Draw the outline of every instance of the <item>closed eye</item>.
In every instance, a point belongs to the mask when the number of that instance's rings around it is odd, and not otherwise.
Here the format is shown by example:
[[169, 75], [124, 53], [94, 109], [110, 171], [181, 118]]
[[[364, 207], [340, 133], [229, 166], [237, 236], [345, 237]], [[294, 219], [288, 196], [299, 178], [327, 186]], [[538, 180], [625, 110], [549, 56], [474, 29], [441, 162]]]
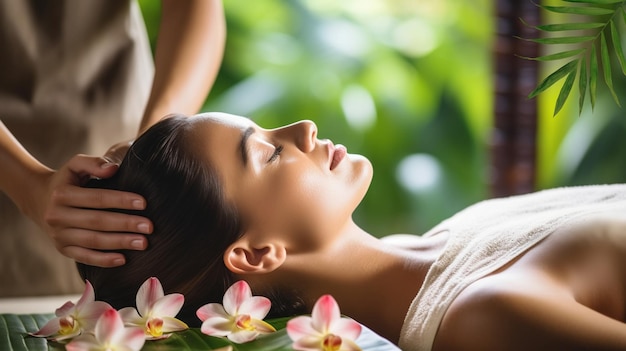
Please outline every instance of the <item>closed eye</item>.
[[267, 163], [270, 163], [276, 160], [283, 150], [283, 146], [282, 145], [278, 145], [275, 149], [273, 153], [268, 160]]

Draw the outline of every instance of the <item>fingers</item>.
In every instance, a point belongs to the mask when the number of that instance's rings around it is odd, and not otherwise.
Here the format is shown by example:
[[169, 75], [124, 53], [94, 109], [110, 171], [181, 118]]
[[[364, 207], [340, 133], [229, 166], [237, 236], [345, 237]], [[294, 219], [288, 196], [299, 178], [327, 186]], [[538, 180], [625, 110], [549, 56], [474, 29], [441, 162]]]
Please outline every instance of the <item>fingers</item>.
[[75, 246], [69, 246], [59, 251], [65, 255], [73, 259], [78, 262], [89, 265], [108, 268], [109, 267], [116, 267], [125, 264], [125, 258], [121, 253], [101, 252]]
[[62, 246], [64, 241], [59, 240], [57, 244], [61, 246], [59, 250], [62, 254], [79, 262], [90, 265], [102, 267], [113, 267], [125, 264], [125, 258], [121, 253], [113, 252], [102, 252], [96, 250], [145, 250], [148, 244], [147, 240], [143, 235], [139, 235], [123, 233], [86, 231], [79, 229], [67, 229], [63, 231], [63, 238], [72, 245]]
[[[50, 211], [46, 213], [45, 220], [48, 225], [53, 228], [81, 228], [91, 231], [106, 232], [118, 232], [148, 234], [152, 233], [153, 225], [151, 221], [144, 217], [114, 212], [67, 207], [62, 211]], [[66, 240], [57, 233], [54, 240], [61, 241]], [[91, 248], [103, 249], [96, 246]]]
[[103, 158], [83, 155], [76, 155], [60, 169], [50, 183], [47, 204], [43, 212], [43, 224], [59, 251], [63, 254], [79, 262], [100, 267], [113, 267], [125, 264], [125, 257], [120, 252], [101, 252], [105, 250], [144, 250], [147, 246], [147, 239], [142, 234], [151, 234], [153, 226], [149, 219], [139, 216], [113, 212], [102, 209], [143, 210], [146, 206], [146, 201], [142, 196], [132, 193], [107, 189], [85, 188], [80, 186], [85, 180], [92, 176], [103, 178], [111, 177], [117, 170], [117, 165], [109, 162]]
[[147, 248], [148, 243], [146, 237], [139, 234], [135, 234], [112, 232], [103, 232], [91, 231], [80, 229], [68, 228], [63, 231], [62, 237], [57, 241], [57, 245], [64, 247], [81, 247], [86, 249], [105, 250], [143, 250]]
[[145, 199], [141, 196], [133, 193], [114, 190], [93, 188], [85, 188], [69, 185], [57, 187], [52, 194], [52, 200], [54, 203], [61, 204], [65, 206], [85, 208], [92, 208], [107, 209], [111, 208], [133, 210], [144, 210], [146, 205]]
[[112, 162], [117, 163], [121, 163], [133, 142], [131, 139], [130, 141], [126, 141], [120, 142], [110, 147], [105, 154], [104, 157]]
[[67, 166], [72, 173], [77, 174], [87, 174], [102, 178], [107, 178], [113, 175], [117, 171], [118, 165], [102, 157], [89, 156], [85, 155], [77, 155], [68, 161]]

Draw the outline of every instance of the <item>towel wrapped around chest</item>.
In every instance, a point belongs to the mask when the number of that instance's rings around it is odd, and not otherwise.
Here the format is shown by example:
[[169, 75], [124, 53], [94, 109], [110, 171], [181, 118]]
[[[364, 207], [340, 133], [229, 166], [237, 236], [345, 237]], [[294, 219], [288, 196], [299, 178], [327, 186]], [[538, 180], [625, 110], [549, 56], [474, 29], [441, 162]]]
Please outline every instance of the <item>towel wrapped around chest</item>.
[[483, 201], [469, 207], [442, 222], [424, 235], [431, 235], [444, 231], [449, 231], [449, 238], [443, 252], [429, 269], [423, 285], [409, 308], [402, 328], [399, 346], [403, 351], [424, 351], [431, 350], [437, 330], [447, 309], [461, 291], [474, 282], [502, 267], [552, 233], [557, 229], [597, 215], [612, 215], [626, 218], [626, 184], [570, 187], [551, 189], [530, 194]]

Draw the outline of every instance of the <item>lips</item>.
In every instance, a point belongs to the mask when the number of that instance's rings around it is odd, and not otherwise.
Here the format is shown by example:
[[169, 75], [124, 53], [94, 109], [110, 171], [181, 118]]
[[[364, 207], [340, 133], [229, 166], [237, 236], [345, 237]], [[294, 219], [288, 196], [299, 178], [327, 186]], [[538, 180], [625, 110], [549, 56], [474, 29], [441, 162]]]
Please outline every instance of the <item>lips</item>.
[[331, 151], [330, 160], [331, 158], [330, 169], [331, 171], [336, 168], [339, 164], [345, 157], [347, 153], [347, 150], [345, 146], [339, 144], [333, 146], [331, 143]]

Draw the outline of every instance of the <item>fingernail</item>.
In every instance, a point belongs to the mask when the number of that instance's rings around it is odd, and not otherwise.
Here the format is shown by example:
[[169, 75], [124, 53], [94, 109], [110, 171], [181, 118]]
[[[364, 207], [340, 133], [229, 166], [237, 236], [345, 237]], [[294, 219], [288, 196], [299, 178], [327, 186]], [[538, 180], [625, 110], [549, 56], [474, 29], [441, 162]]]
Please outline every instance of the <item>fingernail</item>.
[[118, 258], [114, 260], [113, 263], [115, 266], [119, 266], [124, 264], [125, 262], [126, 261], [122, 258]]
[[141, 223], [137, 225], [138, 230], [143, 233], [149, 233], [149, 229], [150, 229], [149, 225], [146, 223]]
[[137, 200], [132, 200], [132, 204], [133, 208], [138, 209], [144, 209], [144, 202], [141, 200], [135, 199]]
[[131, 241], [131, 246], [132, 248], [140, 250], [144, 248], [143, 247], [144, 245], [142, 240], [136, 239]]

